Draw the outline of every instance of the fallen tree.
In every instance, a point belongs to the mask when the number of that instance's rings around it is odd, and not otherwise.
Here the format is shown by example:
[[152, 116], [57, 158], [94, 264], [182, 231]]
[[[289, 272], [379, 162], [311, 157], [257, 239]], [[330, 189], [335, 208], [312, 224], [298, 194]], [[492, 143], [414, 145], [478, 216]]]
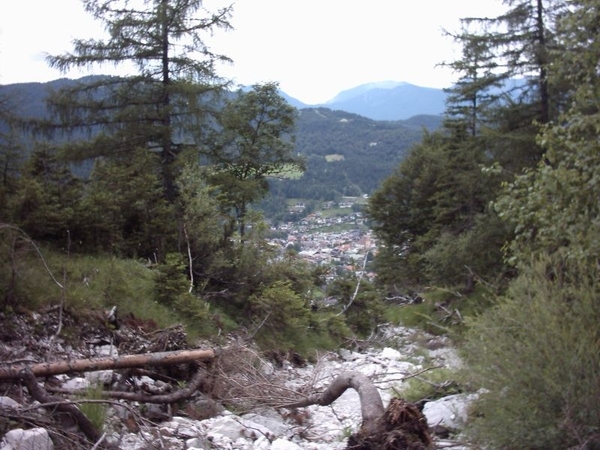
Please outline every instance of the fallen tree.
[[[79, 372], [115, 369], [123, 369], [150, 366], [163, 366], [201, 361], [212, 361], [215, 357], [215, 352], [211, 350], [185, 350], [183, 351], [165, 352], [107, 358], [71, 360], [28, 365], [20, 364], [0, 368], [0, 380], [9, 380], [20, 381], [27, 389], [32, 398], [40, 403], [40, 407], [48, 409], [52, 415], [64, 413], [70, 415], [86, 438], [92, 443], [99, 442], [101, 436], [99, 431], [90, 420], [79, 408], [76, 403], [48, 393], [37, 381], [36, 377]], [[198, 369], [185, 388], [180, 389], [166, 395], [149, 395], [144, 393], [116, 392], [109, 396], [134, 401], [165, 404], [173, 403], [191, 396], [199, 389], [206, 375], [204, 370]]]
[[[244, 346], [232, 346], [216, 360], [214, 367], [216, 388], [212, 392], [222, 403], [239, 411], [248, 411], [266, 406], [278, 409], [286, 409], [292, 411], [288, 416], [300, 421], [305, 415], [299, 408], [314, 405], [327, 406], [332, 404], [348, 389], [353, 389], [359, 394], [362, 422], [359, 431], [351, 436], [347, 445], [347, 450], [428, 450], [434, 447], [426, 419], [417, 406], [401, 399], [393, 399], [385, 409], [376, 385], [364, 374], [352, 371], [340, 374], [323, 388], [316, 388], [325, 381], [320, 375], [319, 363], [317, 363], [310, 381], [300, 389], [293, 390], [286, 386], [285, 378], [267, 375], [261, 369], [265, 362], [258, 353]], [[407, 374], [401, 379], [408, 379], [418, 374]]]
[[23, 369], [29, 369], [35, 377], [103, 370], [114, 370], [150, 366], [163, 366], [200, 361], [209, 361], [215, 358], [215, 350], [180, 350], [182, 351], [163, 352], [134, 355], [128, 355], [117, 357], [70, 360], [47, 363], [9, 365], [8, 367], [0, 367], [0, 381], [7, 380], [16, 380], [20, 378], [20, 374]]
[[[246, 395], [256, 395], [259, 403], [270, 404], [275, 396], [280, 398], [275, 407], [293, 410], [311, 405], [331, 406], [347, 389], [354, 389], [360, 396], [362, 423], [360, 429], [349, 438], [346, 450], [431, 450], [433, 446], [426, 419], [415, 405], [396, 398], [385, 408], [376, 387], [368, 377], [359, 372], [346, 372], [338, 376], [322, 392], [294, 392], [260, 376], [255, 364], [250, 359], [246, 375], [257, 375], [241, 378], [249, 380], [254, 387], [258, 386], [260, 392], [253, 394], [252, 388]], [[40, 402], [43, 408], [46, 404], [53, 411], [70, 414], [86, 437], [92, 443], [99, 439], [99, 433], [74, 402], [50, 395], [36, 380], [36, 376], [46, 376], [64, 373], [111, 369], [117, 369], [210, 361], [216, 358], [213, 350], [190, 350], [108, 358], [67, 361], [0, 368], [0, 380], [20, 380], [28, 389], [32, 397]], [[207, 372], [199, 367], [185, 387], [164, 395], [150, 395], [144, 392], [105, 392], [106, 397], [150, 403], [173, 403], [190, 397], [200, 389]], [[235, 369], [239, 370], [245, 359], [236, 351], [228, 352], [216, 359], [217, 378], [230, 387], [219, 390], [233, 396], [238, 391], [246, 392], [247, 386], [235, 378]], [[222, 357], [235, 359], [236, 367], [232, 372], [220, 369]], [[280, 402], [286, 397], [289, 402]]]
[[65, 400], [61, 397], [49, 395], [45, 390], [37, 381], [35, 376], [32, 372], [30, 368], [27, 367], [20, 370], [19, 375], [19, 379], [27, 389], [32, 398], [40, 403], [42, 406], [47, 405], [47, 409], [53, 415], [61, 413], [69, 414], [82, 432], [92, 443], [99, 441], [101, 434], [89, 418], [80, 410], [76, 404]]
[[361, 402], [362, 428], [367, 432], [371, 432], [375, 430], [377, 420], [383, 415], [384, 411], [383, 403], [377, 389], [370, 379], [360, 372], [347, 372], [338, 376], [329, 386], [324, 392], [310, 395], [301, 401], [282, 406], [288, 408], [295, 408], [316, 405], [326, 406], [331, 404], [341, 396], [348, 388], [352, 388], [357, 391]]
[[360, 430], [348, 439], [347, 450], [426, 450], [433, 448], [433, 442], [429, 432], [427, 421], [421, 411], [413, 404], [398, 398], [392, 399], [386, 410], [376, 387], [364, 374], [357, 372], [347, 372], [338, 376], [323, 392], [310, 395], [298, 402], [286, 405], [288, 409], [316, 405], [326, 406], [331, 404], [336, 400], [349, 388], [356, 390], [359, 396], [361, 405], [362, 423]]

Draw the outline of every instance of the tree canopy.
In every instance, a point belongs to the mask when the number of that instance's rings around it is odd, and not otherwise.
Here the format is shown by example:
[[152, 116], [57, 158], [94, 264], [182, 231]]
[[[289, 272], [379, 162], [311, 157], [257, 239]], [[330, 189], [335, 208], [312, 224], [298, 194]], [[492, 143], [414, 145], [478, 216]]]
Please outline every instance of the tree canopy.
[[75, 67], [100, 66], [110, 64], [132, 70], [131, 76], [122, 77], [97, 77], [72, 87], [59, 90], [49, 100], [51, 112], [58, 120], [58, 124], [51, 124], [50, 128], [85, 131], [87, 138], [65, 146], [64, 155], [72, 160], [103, 156], [122, 156], [141, 148], [161, 154], [161, 176], [165, 197], [171, 201], [175, 198], [176, 157], [186, 149], [197, 147], [197, 138], [207, 121], [207, 114], [214, 102], [208, 102], [207, 95], [216, 93], [226, 84], [215, 72], [215, 61], [229, 60], [224, 56], [212, 53], [204, 38], [217, 28], [229, 28], [230, 6], [211, 14], [203, 9], [201, 0], [155, 0], [134, 5], [124, 0], [85, 0], [84, 4], [87, 11], [104, 24], [108, 39], [76, 39], [73, 43], [73, 52], [48, 58], [50, 66], [63, 70]]

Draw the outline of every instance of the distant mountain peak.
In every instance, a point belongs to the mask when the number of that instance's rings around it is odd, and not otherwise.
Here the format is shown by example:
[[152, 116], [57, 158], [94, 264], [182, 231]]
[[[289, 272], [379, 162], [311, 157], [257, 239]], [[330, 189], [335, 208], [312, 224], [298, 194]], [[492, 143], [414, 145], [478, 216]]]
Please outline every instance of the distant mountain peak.
[[367, 92], [371, 90], [378, 89], [382, 89], [386, 90], [390, 89], [394, 89], [401, 86], [406, 86], [410, 83], [388, 80], [386, 81], [372, 82], [363, 84], [347, 90], [342, 91], [332, 99], [324, 103], [327, 104], [346, 101], [351, 98], [356, 97]]
[[391, 89], [395, 88], [399, 86], [407, 85], [410, 83], [405, 82], [388, 80], [386, 81], [372, 82], [363, 84], [358, 86], [358, 88], [363, 87], [367, 89]]

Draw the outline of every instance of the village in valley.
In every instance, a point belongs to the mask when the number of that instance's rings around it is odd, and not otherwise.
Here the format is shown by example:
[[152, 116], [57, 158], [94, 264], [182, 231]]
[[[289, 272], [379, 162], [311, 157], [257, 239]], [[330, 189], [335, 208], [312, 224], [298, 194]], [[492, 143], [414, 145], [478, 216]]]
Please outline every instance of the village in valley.
[[[367, 227], [364, 215], [357, 206], [365, 202], [363, 198], [344, 197], [343, 201], [336, 204], [330, 201], [323, 204], [320, 211], [316, 211], [304, 216], [301, 220], [281, 223], [270, 229], [279, 236], [270, 240], [270, 244], [279, 247], [282, 251], [289, 250], [295, 250], [298, 256], [311, 263], [330, 267], [327, 277], [327, 281], [332, 281], [335, 277], [352, 273], [372, 280], [375, 276], [374, 272], [365, 271], [366, 264], [376, 251], [376, 242], [371, 230]], [[290, 207], [291, 211], [301, 214], [304, 208], [304, 204], [299, 202]]]

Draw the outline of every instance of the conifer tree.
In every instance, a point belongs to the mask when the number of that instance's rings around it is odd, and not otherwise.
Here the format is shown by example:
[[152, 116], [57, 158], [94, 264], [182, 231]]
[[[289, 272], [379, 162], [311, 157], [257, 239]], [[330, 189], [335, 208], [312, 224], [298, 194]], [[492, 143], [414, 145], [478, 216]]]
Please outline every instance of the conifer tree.
[[208, 109], [207, 94], [216, 92], [225, 84], [216, 74], [216, 61], [228, 61], [226, 57], [212, 53], [203, 38], [217, 28], [229, 28], [230, 6], [211, 14], [203, 9], [201, 0], [153, 0], [133, 4], [125, 0], [83, 0], [86, 10], [103, 23], [108, 34], [108, 39], [75, 39], [73, 53], [49, 57], [50, 66], [63, 70], [110, 64], [123, 67], [133, 71], [130, 76], [122, 77], [101, 76], [83, 79], [75, 86], [56, 92], [50, 99], [51, 110], [59, 120], [62, 127], [87, 132], [86, 139], [66, 146], [65, 153], [69, 159], [85, 159], [100, 156], [120, 156], [142, 149], [160, 154], [164, 195], [171, 202], [175, 197], [176, 158], [187, 148], [194, 147], [195, 143], [190, 137], [190, 130], [197, 132], [202, 126]]
[[503, 0], [507, 8], [505, 13], [493, 18], [462, 18], [462, 31], [450, 35], [464, 47], [462, 57], [446, 65], [459, 72], [459, 81], [451, 88], [447, 112], [450, 117], [458, 115], [469, 122], [472, 131], [481, 134], [488, 152], [510, 173], [518, 173], [522, 168], [535, 166], [543, 155], [543, 149], [534, 141], [540, 126], [556, 118], [563, 101], [563, 92], [559, 85], [550, 83], [549, 70], [560, 46], [556, 22], [566, 5], [560, 0]]

